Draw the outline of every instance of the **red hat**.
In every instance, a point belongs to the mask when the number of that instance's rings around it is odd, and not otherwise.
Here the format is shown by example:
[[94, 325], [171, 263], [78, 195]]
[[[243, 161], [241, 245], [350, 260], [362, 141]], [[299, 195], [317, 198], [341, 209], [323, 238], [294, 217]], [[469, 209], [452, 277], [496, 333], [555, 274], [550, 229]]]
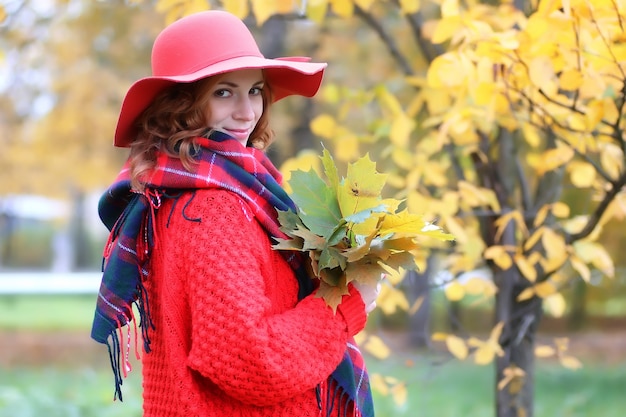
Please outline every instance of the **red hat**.
[[310, 97], [316, 94], [321, 83], [326, 63], [311, 63], [306, 57], [292, 57], [268, 59], [263, 56], [247, 26], [237, 17], [225, 11], [206, 11], [187, 16], [166, 27], [155, 40], [152, 52], [152, 76], [140, 79], [131, 86], [123, 101], [116, 129], [114, 144], [119, 147], [127, 147], [134, 139], [137, 132], [134, 121], [149, 105], [159, 92], [176, 83], [188, 83], [218, 74], [243, 69], [263, 69], [266, 81], [272, 90], [274, 102], [289, 95], [299, 95]]

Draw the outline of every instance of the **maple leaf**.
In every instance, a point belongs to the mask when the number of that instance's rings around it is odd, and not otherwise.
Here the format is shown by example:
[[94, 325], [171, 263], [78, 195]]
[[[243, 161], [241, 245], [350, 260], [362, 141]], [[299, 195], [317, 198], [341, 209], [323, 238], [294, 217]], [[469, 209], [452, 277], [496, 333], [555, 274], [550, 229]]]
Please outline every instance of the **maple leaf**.
[[325, 237], [340, 222], [341, 216], [335, 193], [328, 186], [317, 174], [313, 169], [306, 172], [302, 171], [296, 171], [292, 173], [289, 183], [293, 191], [292, 198], [298, 207], [300, 216], [302, 221], [312, 232]]
[[333, 285], [328, 284], [326, 280], [324, 279], [321, 280], [320, 285], [316, 293], [316, 298], [323, 298], [328, 306], [332, 308], [333, 312], [336, 312], [337, 307], [341, 302], [343, 296], [349, 294], [349, 291], [347, 287], [347, 283], [345, 281], [346, 277], [345, 274], [342, 274], [339, 282]]
[[416, 269], [415, 252], [419, 248], [417, 237], [428, 236], [441, 240], [451, 240], [452, 236], [415, 214], [411, 214], [406, 210], [396, 213], [402, 201], [391, 199], [382, 199], [381, 193], [388, 175], [378, 173], [368, 155], [349, 165], [346, 178], [340, 179], [332, 157], [325, 148], [321, 157], [326, 179], [322, 179], [314, 170], [293, 172], [288, 182], [291, 189], [291, 195], [298, 208], [297, 212], [279, 212], [278, 219], [281, 229], [292, 240], [278, 239], [275, 249], [300, 250], [309, 254], [312, 271], [321, 282], [315, 296], [323, 298], [335, 312], [343, 296], [348, 293], [347, 284], [353, 281], [375, 286], [382, 280], [385, 272]]

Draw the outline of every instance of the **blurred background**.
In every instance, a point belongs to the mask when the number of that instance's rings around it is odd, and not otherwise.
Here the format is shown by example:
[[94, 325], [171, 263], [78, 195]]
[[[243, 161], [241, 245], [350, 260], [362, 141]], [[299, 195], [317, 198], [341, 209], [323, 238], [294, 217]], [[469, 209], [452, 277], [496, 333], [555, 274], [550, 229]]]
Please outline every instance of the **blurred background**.
[[[313, 101], [292, 97], [276, 104], [271, 118], [278, 138], [268, 153], [289, 179], [289, 170], [318, 168], [322, 147], [330, 148], [340, 168], [368, 152], [381, 171], [389, 173], [389, 193], [457, 236], [456, 245], [427, 244], [418, 258], [419, 272], [401, 273], [389, 282], [361, 340], [368, 357], [378, 416], [569, 416], [622, 416], [626, 400], [626, 267], [621, 253], [626, 242], [624, 183], [624, 147], [607, 145], [595, 123], [585, 125], [588, 147], [568, 154], [548, 139], [572, 134], [553, 107], [554, 118], [520, 122], [546, 100], [519, 95], [506, 111], [478, 112], [475, 106], [487, 106], [465, 86], [485, 83], [494, 98], [508, 85], [495, 76], [488, 83], [464, 78], [466, 61], [457, 54], [446, 68], [438, 58], [475, 42], [465, 28], [509, 34], [526, 26], [526, 18], [542, 8], [539, 2], [388, 1], [176, 1], [0, 0], [0, 341], [0, 417], [141, 416], [141, 375], [139, 363], [124, 384], [124, 402], [113, 402], [113, 381], [106, 349], [89, 338], [107, 232], [97, 216], [97, 201], [123, 164], [127, 153], [111, 145], [121, 100], [132, 82], [150, 74], [150, 52], [153, 40], [166, 23], [197, 10], [223, 7], [245, 18], [266, 56], [310, 56], [330, 63], [321, 93]], [[584, 102], [584, 115], [597, 103], [604, 103], [597, 124], [616, 116], [614, 137], [621, 138], [623, 91], [609, 83], [592, 96], [581, 81], [572, 91], [561, 77], [560, 90], [581, 92], [571, 109]], [[519, 155], [525, 172], [508, 198], [480, 172], [494, 160], [502, 184], [519, 174], [504, 170]], [[511, 340], [527, 336], [534, 359], [518, 367], [498, 362], [511, 356]], [[544, 60], [541, 72], [525, 82], [543, 83], [544, 94], [560, 75]], [[529, 386], [534, 398], [503, 411], [501, 393], [514, 397]], [[533, 208], [519, 209], [527, 185], [537, 197]], [[517, 277], [510, 296], [501, 272], [516, 269]], [[488, 73], [495, 75], [504, 62], [490, 62]], [[468, 107], [458, 108], [461, 91], [470, 98]], [[509, 139], [521, 145], [499, 154]], [[502, 314], [504, 304], [509, 310], [513, 331]], [[530, 241], [543, 246], [533, 258]], [[544, 222], [557, 232], [538, 232]], [[546, 159], [547, 152], [557, 149], [559, 158]], [[521, 136], [503, 136], [504, 126]], [[505, 242], [509, 225], [518, 227]], [[514, 256], [506, 251], [513, 247], [523, 248]], [[485, 63], [476, 59], [471, 71]], [[548, 145], [530, 145], [535, 138]], [[505, 321], [504, 333], [496, 324]]]

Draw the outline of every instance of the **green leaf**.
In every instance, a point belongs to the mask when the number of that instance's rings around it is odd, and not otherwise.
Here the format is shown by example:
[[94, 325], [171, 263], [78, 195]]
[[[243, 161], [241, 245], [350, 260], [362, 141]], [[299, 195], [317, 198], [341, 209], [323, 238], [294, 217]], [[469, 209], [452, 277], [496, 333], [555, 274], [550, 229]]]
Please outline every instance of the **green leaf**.
[[319, 250], [324, 249], [327, 245], [326, 239], [316, 234], [305, 228], [298, 225], [294, 231], [292, 231], [292, 234], [302, 239], [303, 241], [301, 248], [302, 251], [315, 250]]
[[271, 247], [276, 250], [293, 250], [302, 251], [303, 249], [304, 240], [300, 238], [292, 238], [288, 239], [276, 238], [274, 239], [278, 242]]
[[348, 216], [343, 219], [349, 223], [353, 223], [357, 224], [362, 223], [369, 219], [373, 213], [387, 213], [389, 208], [384, 204], [380, 204], [380, 205], [362, 210], [358, 212]]
[[374, 256], [368, 255], [355, 262], [349, 263], [346, 269], [346, 280], [348, 283], [354, 281], [368, 285], [375, 286], [381, 281], [382, 275], [385, 271], [379, 263], [380, 260]]
[[385, 264], [394, 269], [397, 270], [401, 267], [407, 270], [414, 270], [417, 266], [415, 262], [415, 257], [409, 252], [397, 252], [391, 254], [388, 258], [384, 260]]
[[296, 229], [297, 225], [302, 225], [302, 222], [298, 214], [290, 210], [286, 211], [277, 210], [278, 220], [281, 226], [280, 229], [286, 234], [293, 237], [291, 232]]
[[300, 170], [292, 172], [289, 184], [293, 190], [291, 197], [298, 207], [301, 220], [307, 228], [317, 235], [325, 237], [331, 233], [340, 221], [342, 217], [340, 213], [335, 194], [313, 169], [306, 172]]
[[333, 159], [329, 151], [325, 147], [321, 158], [324, 169], [324, 173], [332, 190], [337, 190], [339, 183], [339, 177], [337, 169]]
[[[327, 305], [331, 307], [334, 313], [336, 313], [337, 306], [341, 303], [342, 297], [349, 294], [349, 291], [347, 287], [346, 277], [343, 271], [338, 275], [334, 270], [329, 272], [334, 277], [322, 277], [319, 288], [316, 292], [316, 297], [324, 299]], [[328, 284], [327, 278], [333, 284]]]
[[339, 268], [343, 271], [346, 267], [346, 260], [345, 258], [338, 249], [332, 246], [328, 246], [321, 250], [320, 256], [318, 262], [318, 274], [324, 269], [330, 269]]

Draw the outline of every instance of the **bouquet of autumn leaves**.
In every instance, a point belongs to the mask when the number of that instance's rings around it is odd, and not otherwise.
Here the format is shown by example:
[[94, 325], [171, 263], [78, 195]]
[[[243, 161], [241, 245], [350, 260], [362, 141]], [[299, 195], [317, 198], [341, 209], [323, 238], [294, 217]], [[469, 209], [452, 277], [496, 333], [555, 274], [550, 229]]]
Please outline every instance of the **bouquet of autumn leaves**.
[[401, 200], [381, 198], [381, 193], [388, 175], [379, 173], [368, 155], [349, 165], [346, 177], [340, 179], [336, 166], [329, 152], [325, 149], [321, 157], [325, 180], [314, 171], [293, 171], [288, 182], [292, 190], [291, 197], [298, 207], [298, 211], [278, 211], [278, 218], [282, 231], [291, 239], [278, 239], [275, 249], [308, 252], [313, 272], [320, 281], [317, 297], [322, 297], [334, 311], [344, 295], [349, 293], [347, 286], [351, 282], [355, 281], [368, 285], [376, 286], [390, 270], [415, 269], [415, 255], [419, 247], [418, 237], [426, 236], [440, 240], [453, 240], [452, 236], [437, 226], [424, 220], [422, 216], [409, 213], [406, 209], [398, 211]]

